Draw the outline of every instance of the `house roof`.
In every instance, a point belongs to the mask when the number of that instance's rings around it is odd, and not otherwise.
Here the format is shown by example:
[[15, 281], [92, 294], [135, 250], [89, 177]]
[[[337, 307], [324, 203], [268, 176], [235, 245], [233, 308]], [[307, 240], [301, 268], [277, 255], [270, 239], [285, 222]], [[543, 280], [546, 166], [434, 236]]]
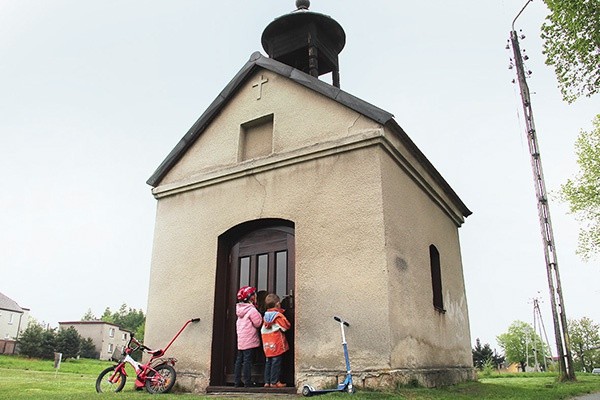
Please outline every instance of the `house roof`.
[[62, 325], [108, 325], [113, 326], [119, 328], [119, 330], [126, 332], [131, 332], [130, 330], [126, 329], [123, 328], [116, 324], [104, 321], [98, 320], [93, 320], [91, 321], [70, 321], [58, 322], [59, 326]]
[[28, 311], [19, 306], [16, 302], [8, 297], [2, 293], [0, 293], [0, 309], [22, 313], [25, 311]]
[[240, 70], [171, 151], [147, 181], [148, 186], [156, 187], [166, 175], [175, 165], [231, 99], [237, 91], [254, 72], [260, 68], [265, 69], [288, 78], [293, 81], [359, 113], [385, 126], [397, 135], [412, 154], [428, 172], [445, 193], [452, 199], [465, 217], [472, 213], [466, 206], [450, 186], [394, 119], [392, 114], [325, 82], [283, 63], [264, 56], [259, 52], [254, 52], [247, 63]]

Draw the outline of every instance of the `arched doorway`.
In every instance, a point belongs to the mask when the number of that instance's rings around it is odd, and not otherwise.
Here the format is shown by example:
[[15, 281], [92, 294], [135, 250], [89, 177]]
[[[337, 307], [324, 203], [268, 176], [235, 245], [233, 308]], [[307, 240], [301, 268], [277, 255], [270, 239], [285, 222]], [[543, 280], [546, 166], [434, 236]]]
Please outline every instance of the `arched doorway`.
[[[219, 255], [217, 263], [217, 277], [215, 299], [215, 309], [211, 371], [211, 386], [233, 386], [233, 369], [236, 349], [235, 314], [237, 289], [245, 285], [255, 286], [260, 293], [277, 293], [282, 300], [282, 305], [286, 310], [285, 315], [292, 324], [292, 328], [286, 335], [291, 347], [284, 357], [282, 380], [290, 386], [295, 385], [294, 356], [294, 334], [295, 320], [294, 301], [295, 279], [295, 252], [294, 225], [290, 221], [274, 219], [247, 222], [231, 229], [219, 238]], [[263, 386], [264, 356], [260, 348], [255, 355], [252, 377], [255, 384]], [[259, 312], [263, 310], [259, 301]]]

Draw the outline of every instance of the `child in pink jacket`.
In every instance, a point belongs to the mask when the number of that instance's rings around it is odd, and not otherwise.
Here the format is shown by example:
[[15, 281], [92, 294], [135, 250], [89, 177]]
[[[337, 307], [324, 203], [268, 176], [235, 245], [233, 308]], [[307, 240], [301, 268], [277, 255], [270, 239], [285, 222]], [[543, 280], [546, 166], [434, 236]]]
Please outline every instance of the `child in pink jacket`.
[[234, 372], [234, 383], [236, 387], [242, 386], [242, 374], [244, 386], [248, 387], [252, 386], [251, 376], [251, 372], [254, 349], [260, 347], [260, 340], [258, 330], [262, 324], [262, 317], [256, 308], [256, 291], [255, 287], [245, 286], [238, 291], [237, 296], [236, 314], [237, 316], [236, 326], [237, 338], [237, 353]]

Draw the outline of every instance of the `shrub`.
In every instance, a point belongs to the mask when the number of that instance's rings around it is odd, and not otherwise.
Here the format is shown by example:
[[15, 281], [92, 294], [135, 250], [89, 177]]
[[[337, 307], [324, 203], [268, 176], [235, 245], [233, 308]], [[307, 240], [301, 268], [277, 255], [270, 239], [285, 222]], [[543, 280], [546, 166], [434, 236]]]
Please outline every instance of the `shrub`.
[[41, 326], [36, 323], [30, 323], [25, 331], [21, 335], [17, 341], [19, 348], [19, 353], [30, 358], [36, 357], [41, 357], [41, 347], [44, 330]]

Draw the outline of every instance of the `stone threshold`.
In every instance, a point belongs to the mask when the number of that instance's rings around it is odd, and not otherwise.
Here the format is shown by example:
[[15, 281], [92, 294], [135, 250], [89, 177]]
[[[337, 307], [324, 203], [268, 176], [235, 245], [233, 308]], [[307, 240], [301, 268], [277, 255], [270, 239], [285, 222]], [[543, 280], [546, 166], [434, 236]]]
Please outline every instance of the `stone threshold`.
[[210, 386], [206, 388], [206, 394], [297, 394], [297, 390], [296, 387], [273, 388], [257, 387], [244, 387], [222, 386]]

